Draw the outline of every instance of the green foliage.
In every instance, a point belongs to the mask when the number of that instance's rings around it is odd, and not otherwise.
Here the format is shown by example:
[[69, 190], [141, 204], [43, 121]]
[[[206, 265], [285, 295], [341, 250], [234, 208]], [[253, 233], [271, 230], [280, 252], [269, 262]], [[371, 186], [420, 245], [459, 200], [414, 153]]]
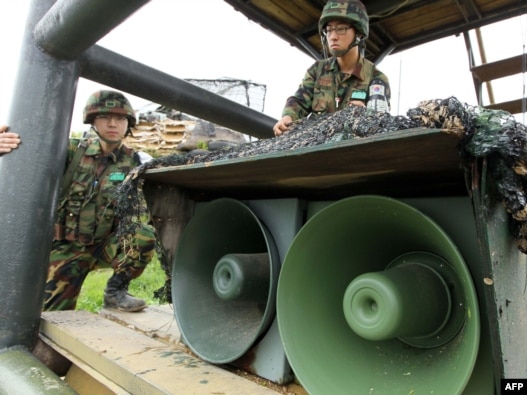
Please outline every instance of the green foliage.
[[[108, 280], [112, 274], [112, 269], [100, 269], [90, 272], [85, 280], [80, 293], [77, 305], [77, 310], [85, 310], [96, 313], [103, 307], [103, 296], [105, 287]], [[154, 296], [154, 292], [163, 286], [165, 282], [166, 276], [158, 260], [154, 259], [147, 267], [141, 276], [131, 282], [129, 289], [130, 294], [145, 300], [150, 305], [155, 305], [160, 303]]]
[[107, 281], [111, 275], [111, 269], [101, 269], [99, 270], [95, 270], [89, 273], [83, 284], [77, 303], [77, 309], [90, 311], [93, 312], [97, 312], [102, 307], [103, 301], [103, 292]]
[[70, 134], [70, 138], [77, 139], [81, 139], [84, 133], [83, 131], [71, 131]]
[[208, 150], [208, 142], [206, 141], [198, 141], [196, 145], [197, 147], [197, 149]]
[[145, 148], [143, 151], [153, 157], [154, 159], [159, 157], [162, 156], [159, 152], [159, 150], [157, 149], [151, 149]]

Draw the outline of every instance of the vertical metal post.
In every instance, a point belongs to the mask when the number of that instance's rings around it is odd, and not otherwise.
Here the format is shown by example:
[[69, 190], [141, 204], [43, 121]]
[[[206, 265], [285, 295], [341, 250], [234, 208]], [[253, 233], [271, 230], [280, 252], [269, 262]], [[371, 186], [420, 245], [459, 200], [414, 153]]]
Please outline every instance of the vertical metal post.
[[13, 131], [21, 134], [22, 144], [16, 151], [0, 157], [0, 272], [0, 287], [2, 294], [0, 301], [0, 349], [16, 345], [32, 348], [38, 333], [45, 281], [49, 260], [52, 237], [52, 227], [59, 183], [64, 169], [69, 131], [79, 71], [77, 62], [59, 61], [41, 51], [32, 40], [32, 32], [36, 24], [53, 4], [55, 0], [32, 0], [23, 41], [18, 74], [12, 96], [11, 107], [7, 122]]

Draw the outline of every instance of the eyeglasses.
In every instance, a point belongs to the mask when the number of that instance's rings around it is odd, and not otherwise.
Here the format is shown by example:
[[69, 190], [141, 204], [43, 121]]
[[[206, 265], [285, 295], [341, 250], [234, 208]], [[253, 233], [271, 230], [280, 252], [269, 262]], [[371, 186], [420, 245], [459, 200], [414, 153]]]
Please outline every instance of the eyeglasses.
[[104, 121], [109, 122], [112, 120], [114, 120], [119, 123], [127, 121], [127, 117], [126, 116], [116, 115], [98, 115], [94, 118], [96, 119]]
[[324, 36], [328, 36], [331, 35], [332, 32], [336, 32], [337, 35], [344, 35], [346, 34], [348, 29], [352, 28], [352, 26], [339, 26], [335, 28], [326, 28], [322, 30], [322, 32]]

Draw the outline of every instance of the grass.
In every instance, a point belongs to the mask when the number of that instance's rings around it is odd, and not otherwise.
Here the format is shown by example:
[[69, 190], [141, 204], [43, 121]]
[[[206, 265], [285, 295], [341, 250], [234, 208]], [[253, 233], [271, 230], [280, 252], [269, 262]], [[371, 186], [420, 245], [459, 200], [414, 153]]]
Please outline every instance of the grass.
[[[77, 304], [77, 309], [90, 311], [96, 313], [103, 307], [103, 295], [106, 283], [112, 274], [112, 269], [101, 269], [90, 272], [85, 280], [81, 290]], [[164, 285], [166, 276], [157, 259], [154, 259], [146, 268], [142, 275], [136, 279], [132, 281], [129, 287], [129, 292], [134, 296], [145, 300], [148, 305], [159, 305], [159, 300], [154, 297], [153, 293]]]

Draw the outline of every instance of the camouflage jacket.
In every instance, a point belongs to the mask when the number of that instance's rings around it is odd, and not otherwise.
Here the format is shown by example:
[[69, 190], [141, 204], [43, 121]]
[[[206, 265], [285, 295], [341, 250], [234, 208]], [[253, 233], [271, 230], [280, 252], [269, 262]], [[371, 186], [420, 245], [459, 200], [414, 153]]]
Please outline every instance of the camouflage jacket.
[[[103, 240], [115, 230], [117, 223], [114, 200], [117, 187], [125, 178], [129, 171], [140, 163], [138, 155], [131, 149], [123, 145], [115, 150], [107, 157], [102, 156], [102, 152], [98, 139], [88, 139], [86, 149], [74, 171], [70, 184], [58, 203], [58, 209], [54, 236], [55, 240], [77, 241], [84, 245], [93, 245]], [[68, 150], [67, 169], [72, 160], [81, 140], [71, 138]]]
[[305, 117], [312, 113], [319, 115], [334, 112], [348, 105], [351, 100], [360, 100], [366, 103], [368, 87], [372, 79], [379, 78], [386, 84], [386, 94], [389, 104], [390, 98], [390, 90], [388, 78], [382, 72], [377, 69], [373, 63], [363, 57], [361, 57], [355, 69], [351, 75], [346, 76], [339, 71], [339, 67], [335, 57], [318, 61], [308, 68], [301, 84], [295, 94], [287, 99], [282, 116], [290, 115], [293, 121]]

